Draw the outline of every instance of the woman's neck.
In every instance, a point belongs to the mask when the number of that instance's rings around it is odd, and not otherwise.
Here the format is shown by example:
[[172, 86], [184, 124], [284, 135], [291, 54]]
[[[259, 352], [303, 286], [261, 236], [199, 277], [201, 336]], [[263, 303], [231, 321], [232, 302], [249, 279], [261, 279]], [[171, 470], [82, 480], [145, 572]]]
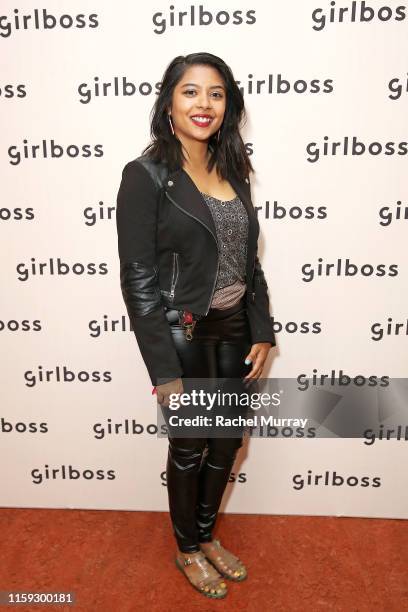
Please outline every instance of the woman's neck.
[[198, 142], [194, 142], [194, 146], [190, 145], [188, 147], [184, 147], [187, 153], [186, 157], [187, 159], [183, 164], [184, 168], [193, 172], [199, 172], [206, 168], [209, 160], [211, 156], [211, 152], [208, 147], [208, 142]]

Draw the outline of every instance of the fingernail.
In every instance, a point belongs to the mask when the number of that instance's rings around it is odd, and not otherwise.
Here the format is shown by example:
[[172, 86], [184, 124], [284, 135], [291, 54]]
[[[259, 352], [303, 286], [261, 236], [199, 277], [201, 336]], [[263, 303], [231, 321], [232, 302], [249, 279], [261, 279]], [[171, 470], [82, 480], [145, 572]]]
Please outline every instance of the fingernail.
[[253, 362], [251, 361], [253, 360], [246, 358], [245, 360], [245, 364], [247, 364], [247, 365]]

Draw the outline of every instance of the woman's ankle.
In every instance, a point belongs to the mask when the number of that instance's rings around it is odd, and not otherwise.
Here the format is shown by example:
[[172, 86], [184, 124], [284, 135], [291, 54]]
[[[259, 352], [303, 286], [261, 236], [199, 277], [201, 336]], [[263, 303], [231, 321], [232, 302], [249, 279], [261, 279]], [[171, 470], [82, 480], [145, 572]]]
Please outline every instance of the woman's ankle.
[[188, 557], [188, 556], [192, 556], [196, 555], [202, 551], [200, 550], [188, 552], [185, 552], [178, 549], [177, 548], [177, 552], [179, 556]]

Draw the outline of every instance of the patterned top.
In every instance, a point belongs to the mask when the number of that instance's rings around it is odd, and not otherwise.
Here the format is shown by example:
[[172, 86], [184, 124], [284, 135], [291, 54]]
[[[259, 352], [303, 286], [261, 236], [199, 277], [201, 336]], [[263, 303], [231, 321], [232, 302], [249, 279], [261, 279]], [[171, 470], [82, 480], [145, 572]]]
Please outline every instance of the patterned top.
[[219, 267], [211, 308], [226, 309], [236, 304], [244, 294], [246, 290], [245, 276], [246, 272], [247, 245], [248, 231], [248, 216], [244, 205], [237, 194], [232, 200], [223, 201], [200, 191], [211, 212], [216, 229], [220, 254]]

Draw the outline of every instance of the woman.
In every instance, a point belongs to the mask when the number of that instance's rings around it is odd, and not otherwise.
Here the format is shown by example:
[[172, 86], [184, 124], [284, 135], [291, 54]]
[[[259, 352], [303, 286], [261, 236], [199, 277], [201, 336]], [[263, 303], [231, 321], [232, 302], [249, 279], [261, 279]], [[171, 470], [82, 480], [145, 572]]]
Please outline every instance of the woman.
[[[245, 117], [244, 100], [230, 69], [222, 59], [206, 52], [175, 57], [166, 69], [159, 94], [154, 106], [151, 127], [152, 141], [139, 157], [125, 165], [117, 200], [117, 223], [122, 293], [140, 350], [161, 405], [168, 408], [170, 393], [183, 393], [183, 377], [200, 378], [228, 377], [242, 379], [246, 385], [260, 377], [269, 349], [276, 344], [269, 309], [268, 287], [257, 255], [259, 224], [252, 202], [248, 175], [253, 169], [239, 132], [240, 121]], [[246, 568], [237, 556], [226, 549], [212, 533], [222, 496], [242, 438], [182, 438], [169, 436], [167, 482], [171, 520], [177, 544], [176, 564], [196, 589], [210, 597], [225, 597], [227, 588], [224, 578], [240, 581], [247, 576]]]

